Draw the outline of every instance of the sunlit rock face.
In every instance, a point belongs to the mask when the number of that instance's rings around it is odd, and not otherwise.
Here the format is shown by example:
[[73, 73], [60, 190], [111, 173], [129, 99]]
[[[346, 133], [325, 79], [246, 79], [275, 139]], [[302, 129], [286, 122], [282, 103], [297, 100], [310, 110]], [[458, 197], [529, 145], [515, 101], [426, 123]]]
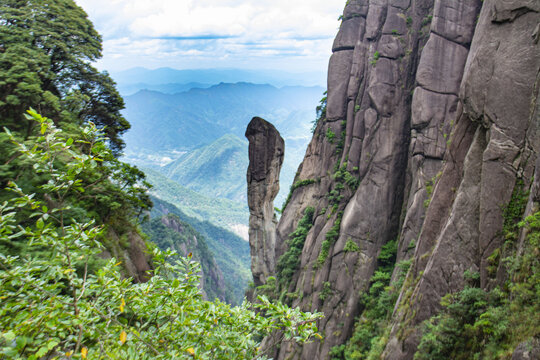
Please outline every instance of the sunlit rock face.
[[[530, 193], [526, 213], [533, 211], [538, 201], [537, 153], [540, 147], [538, 113], [540, 78], [540, 2], [531, 0], [506, 1], [502, 0], [350, 0], [346, 3], [341, 27], [334, 42], [328, 70], [328, 92], [326, 114], [318, 123], [294, 182], [312, 180], [294, 190], [277, 226], [274, 263], [287, 251], [287, 241], [308, 206], [315, 208], [314, 223], [305, 241], [299, 269], [292, 279], [288, 292], [296, 295], [292, 303], [306, 311], [322, 311], [325, 316], [318, 324], [325, 338], [300, 347], [284, 341], [272, 354], [277, 359], [327, 359], [333, 346], [345, 343], [352, 333], [356, 316], [360, 314], [359, 298], [368, 289], [382, 245], [397, 239], [397, 261], [413, 259], [391, 320], [392, 324], [382, 357], [386, 359], [412, 359], [419, 343], [421, 323], [439, 311], [441, 296], [465, 287], [463, 273], [467, 270], [480, 272], [481, 287], [489, 289], [504, 279], [504, 269], [488, 276], [488, 257], [503, 245], [503, 211], [518, 186]], [[355, 242], [359, 251], [344, 251], [347, 242]], [[337, 228], [339, 235], [330, 236]]]

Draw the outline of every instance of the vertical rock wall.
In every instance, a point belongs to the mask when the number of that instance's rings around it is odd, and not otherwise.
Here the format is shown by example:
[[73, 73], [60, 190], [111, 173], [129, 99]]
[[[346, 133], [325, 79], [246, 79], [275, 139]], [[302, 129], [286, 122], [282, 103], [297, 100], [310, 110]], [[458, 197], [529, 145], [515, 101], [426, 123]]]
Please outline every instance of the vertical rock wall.
[[[408, 275], [413, 287], [403, 290], [395, 313], [392, 334], [384, 355], [384, 359], [412, 359], [420, 336], [420, 323], [438, 312], [440, 298], [448, 293], [458, 291], [466, 285], [462, 274], [467, 270], [480, 272], [482, 288], [489, 288], [501, 280], [501, 274], [488, 274], [488, 258], [503, 245], [503, 210], [510, 202], [513, 194], [519, 187], [526, 191], [531, 187], [537, 156], [540, 146], [538, 135], [538, 87], [540, 83], [540, 48], [538, 44], [538, 30], [540, 3], [527, 1], [484, 1], [463, 73], [463, 79], [459, 83], [458, 112], [451, 119], [455, 121], [450, 148], [445, 157], [446, 162], [436, 187], [419, 237], [412, 268]], [[432, 36], [440, 29], [433, 23]], [[442, 33], [444, 38], [452, 38], [446, 33]]]
[[[287, 251], [286, 241], [308, 206], [315, 207], [314, 223], [305, 241], [300, 266], [287, 289], [293, 304], [307, 311], [322, 311], [326, 316], [318, 323], [325, 339], [300, 347], [285, 342], [273, 355], [279, 359], [327, 359], [333, 346], [345, 343], [352, 334], [355, 318], [360, 313], [359, 298], [368, 288], [382, 246], [396, 238], [398, 243], [397, 261], [412, 258], [413, 262], [392, 317], [393, 324], [383, 357], [387, 359], [412, 359], [419, 341], [420, 322], [438, 313], [440, 297], [464, 287], [463, 273], [467, 270], [480, 271], [482, 287], [489, 288], [505, 275], [488, 276], [487, 259], [502, 243], [503, 207], [508, 204], [516, 186], [530, 189], [539, 148], [538, 129], [538, 96], [540, 61], [539, 34], [540, 2], [530, 0], [348, 0], [344, 11], [342, 25], [334, 42], [329, 65], [326, 117], [320, 120], [295, 180], [300, 186], [295, 189], [277, 227], [276, 260]], [[531, 194], [528, 211], [537, 206]], [[346, 250], [350, 243], [355, 243], [355, 251]]]

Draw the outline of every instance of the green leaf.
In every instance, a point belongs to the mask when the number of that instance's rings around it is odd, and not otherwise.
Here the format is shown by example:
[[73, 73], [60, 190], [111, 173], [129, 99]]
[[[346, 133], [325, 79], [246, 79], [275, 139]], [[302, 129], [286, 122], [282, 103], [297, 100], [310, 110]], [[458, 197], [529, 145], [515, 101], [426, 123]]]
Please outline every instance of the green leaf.
[[74, 139], [70, 138], [66, 141], [65, 145], [68, 146], [72, 145], [74, 141], [72, 140]]
[[36, 223], [36, 227], [41, 230], [41, 228], [42, 230], [44, 226], [44, 222], [42, 218], [38, 219]]
[[42, 347], [36, 352], [35, 356], [37, 357], [41, 357], [43, 356], [49, 351], [47, 347], [44, 346]]
[[47, 345], [47, 349], [50, 351], [51, 350], [58, 345], [59, 342], [55, 340], [51, 340]]
[[4, 339], [8, 342], [11, 342], [14, 338], [15, 340], [16, 335], [13, 331], [10, 330], [2, 335]]

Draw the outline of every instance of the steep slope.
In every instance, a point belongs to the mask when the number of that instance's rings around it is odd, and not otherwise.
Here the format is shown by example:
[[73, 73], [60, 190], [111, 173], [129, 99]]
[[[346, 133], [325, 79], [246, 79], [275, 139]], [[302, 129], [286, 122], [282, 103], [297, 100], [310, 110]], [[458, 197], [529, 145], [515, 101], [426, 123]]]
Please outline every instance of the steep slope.
[[[526, 196], [531, 188], [539, 146], [538, 129], [538, 94], [540, 59], [538, 20], [540, 9], [536, 1], [507, 1], [350, 0], [345, 7], [342, 24], [333, 46], [329, 67], [327, 104], [296, 177], [290, 200], [278, 224], [275, 259], [286, 258], [297, 243], [295, 230], [305, 213], [314, 211], [312, 224], [302, 240], [300, 262], [291, 264], [292, 279], [276, 288], [283, 298], [306, 311], [322, 310], [326, 316], [318, 323], [325, 335], [324, 340], [298, 347], [285, 342], [268, 352], [277, 358], [325, 359], [346, 357], [344, 346], [356, 341], [365, 345], [361, 352], [374, 358], [412, 359], [420, 342], [422, 322], [441, 312], [440, 300], [445, 294], [458, 292], [467, 286], [465, 274], [479, 272], [480, 291], [486, 291], [505, 281], [506, 273], [501, 254], [519, 254], [519, 250], [504, 248], [504, 230], [538, 208], [538, 195]], [[390, 317], [391, 327], [382, 321], [370, 330], [362, 325], [373, 321], [372, 305], [385, 297], [388, 301], [378, 319]], [[528, 201], [527, 207], [514, 205], [516, 197]], [[512, 216], [504, 215], [507, 208], [513, 208]], [[403, 272], [411, 266], [403, 283]]]
[[221, 301], [234, 302], [238, 299], [229, 298], [232, 289], [227, 289], [224, 282], [223, 275], [216, 262], [214, 256], [207, 246], [206, 240], [187, 223], [183, 221], [176, 215], [172, 214], [168, 214], [159, 218], [155, 218], [142, 224], [142, 228], [145, 234], [149, 235], [149, 240], [156, 244], [162, 250], [171, 249], [177, 251], [180, 256], [187, 257], [191, 253], [192, 259], [200, 263], [202, 271], [201, 278], [201, 285], [205, 298], [211, 300], [218, 297]]
[[[225, 295], [227, 299], [233, 303], [240, 304], [243, 300], [245, 291], [250, 280], [250, 250], [247, 242], [231, 232], [214, 225], [207, 221], [201, 221], [192, 217], [188, 216], [175, 206], [169, 203], [153, 197], [152, 199], [154, 206], [151, 213], [151, 217], [155, 220], [161, 221], [164, 217], [172, 216], [178, 219], [183, 228], [188, 229], [192, 229], [198, 239], [197, 233], [201, 235], [217, 265], [217, 283], [221, 289], [219, 273], [223, 274], [223, 281], [225, 284]], [[155, 242], [160, 243], [164, 239], [159, 239]], [[216, 294], [221, 294], [219, 290]], [[212, 266], [213, 262], [209, 261]], [[151, 241], [153, 237], [151, 234]]]

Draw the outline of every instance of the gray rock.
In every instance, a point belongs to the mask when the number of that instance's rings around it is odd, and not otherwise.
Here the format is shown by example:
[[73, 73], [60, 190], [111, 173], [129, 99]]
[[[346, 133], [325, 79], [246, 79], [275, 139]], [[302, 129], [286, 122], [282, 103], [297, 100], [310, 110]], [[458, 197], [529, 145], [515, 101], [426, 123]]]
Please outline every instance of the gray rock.
[[368, 40], [373, 40], [378, 34], [383, 24], [383, 21], [386, 15], [386, 11], [387, 7], [384, 5], [378, 5], [371, 3], [370, 4], [366, 20], [366, 27], [365, 38]]
[[392, 59], [397, 59], [405, 54], [402, 43], [397, 35], [382, 35], [380, 41], [379, 41], [377, 50], [379, 51], [381, 57], [384, 57]]
[[512, 355], [512, 360], [532, 360], [540, 358], [540, 340], [537, 336], [527, 341], [521, 343], [517, 346]]
[[481, 4], [481, 0], [459, 0], [455, 1], [436, 1], [434, 9], [431, 30], [432, 31], [445, 38], [461, 44], [470, 44], [474, 31], [475, 25]]
[[416, 79], [421, 86], [428, 90], [440, 93], [453, 94], [457, 95], [463, 73], [468, 51], [464, 46], [455, 43], [435, 34], [432, 34], [423, 50], [417, 73]]
[[255, 285], [258, 286], [266, 283], [266, 278], [275, 272], [276, 230], [277, 221], [274, 212], [273, 201], [279, 191], [279, 174], [284, 156], [284, 141], [273, 125], [258, 117], [254, 117], [248, 125], [246, 133], [249, 143], [249, 166], [247, 171], [248, 193], [248, 203], [250, 212], [249, 227], [249, 238], [252, 262], [251, 268]]
[[407, 33], [407, 19], [413, 20], [412, 18], [406, 15], [401, 9], [392, 6], [388, 6], [386, 18], [382, 31], [383, 34], [397, 34], [402, 35]]
[[351, 1], [347, 1], [344, 11], [343, 16], [344, 19], [348, 19], [350, 18], [359, 16], [366, 17], [368, 10], [368, 0], [349, 0]]
[[353, 50], [355, 46], [363, 36], [363, 33], [365, 29], [365, 19], [361, 17], [354, 17], [343, 21], [341, 25], [332, 47], [332, 51], [334, 52], [342, 50]]
[[333, 120], [344, 119], [346, 115], [347, 101], [347, 92], [348, 86], [352, 63], [353, 50], [344, 50], [333, 53], [330, 59], [329, 66], [327, 105], [327, 120]]
[[[469, 0], [372, 0], [347, 2], [344, 14], [345, 22], [336, 40], [329, 66], [327, 118], [319, 123], [296, 176], [296, 180], [315, 179], [315, 183], [295, 190], [277, 226], [275, 258], [286, 250], [286, 240], [297, 224], [307, 206], [315, 207], [314, 224], [307, 236], [297, 271], [288, 290], [299, 294], [292, 304], [306, 311], [322, 311], [326, 316], [317, 323], [325, 339], [301, 346], [284, 341], [271, 355], [276, 359], [327, 359], [332, 347], [346, 342], [353, 332], [355, 320], [362, 310], [358, 305], [359, 295], [369, 289], [369, 281], [377, 265], [376, 258], [385, 242], [398, 238], [398, 260], [414, 259], [391, 320], [390, 334], [382, 358], [396, 360], [412, 359], [420, 340], [421, 323], [439, 312], [441, 296], [463, 289], [465, 270], [480, 271], [484, 288], [496, 285], [504, 276], [487, 276], [486, 259], [501, 243], [501, 207], [508, 202], [518, 178], [524, 179], [527, 189], [538, 170], [540, 146], [538, 131], [538, 77], [540, 67], [538, 2], [523, 0]], [[344, 185], [337, 199], [328, 195], [337, 187], [336, 169], [343, 165], [359, 182], [357, 190]], [[342, 214], [338, 235], [328, 249], [328, 255], [320, 259], [322, 246], [338, 218]], [[535, 177], [527, 209], [528, 214], [538, 208], [540, 186]], [[330, 130], [337, 135], [346, 130], [342, 150], [324, 134]], [[343, 251], [348, 241], [354, 242], [361, 250], [352, 252]], [[430, 36], [425, 33], [430, 15], [432, 19]], [[365, 15], [365, 33], [353, 29], [362, 29]], [[332, 290], [323, 297], [323, 289]]]

